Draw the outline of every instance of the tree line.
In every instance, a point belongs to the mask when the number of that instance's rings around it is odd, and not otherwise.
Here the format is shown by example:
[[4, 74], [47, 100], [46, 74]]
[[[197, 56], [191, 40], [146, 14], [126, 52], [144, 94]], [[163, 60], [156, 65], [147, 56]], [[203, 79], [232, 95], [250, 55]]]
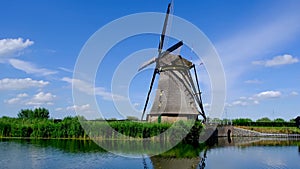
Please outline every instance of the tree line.
[[272, 120], [267, 117], [262, 117], [264, 118], [256, 119], [258, 120], [254, 121], [253, 120], [248, 118], [244, 118], [234, 119], [231, 121], [233, 125], [238, 126], [251, 126], [268, 127], [294, 127], [296, 126], [295, 119], [292, 119], [288, 121], [285, 121], [285, 120], [281, 118], [277, 118], [273, 120]]

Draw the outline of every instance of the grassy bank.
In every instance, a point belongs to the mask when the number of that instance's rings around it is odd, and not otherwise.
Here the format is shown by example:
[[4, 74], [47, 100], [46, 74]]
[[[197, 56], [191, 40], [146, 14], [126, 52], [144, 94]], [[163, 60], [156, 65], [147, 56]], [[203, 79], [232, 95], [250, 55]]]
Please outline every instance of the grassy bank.
[[300, 134], [300, 129], [296, 127], [268, 127], [258, 126], [260, 127], [254, 126], [237, 126], [237, 127], [245, 129], [259, 132], [264, 133], [281, 134]]
[[98, 139], [108, 140], [127, 139], [129, 138], [138, 139], [146, 138], [160, 135], [158, 139], [169, 140], [180, 138], [190, 132], [190, 128], [193, 126], [192, 130], [193, 134], [189, 134], [189, 138], [193, 138], [193, 136], [197, 136], [203, 127], [200, 122], [193, 123], [188, 121], [185, 122], [179, 121], [173, 124], [167, 123], [143, 123], [131, 121], [89, 121], [83, 119], [79, 120], [80, 117], [67, 117], [60, 121], [56, 121], [51, 119], [39, 118], [18, 118], [2, 117], [0, 120], [0, 137], [5, 138], [13, 137], [16, 138], [49, 138], [88, 139], [91, 137]]

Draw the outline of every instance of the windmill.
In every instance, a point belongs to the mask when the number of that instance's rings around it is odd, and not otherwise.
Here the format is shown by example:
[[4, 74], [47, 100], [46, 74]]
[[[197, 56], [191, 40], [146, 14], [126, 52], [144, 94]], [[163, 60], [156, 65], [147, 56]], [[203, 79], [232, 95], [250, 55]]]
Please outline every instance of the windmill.
[[[173, 122], [177, 120], [178, 118], [183, 120], [192, 119], [197, 119], [199, 114], [203, 117], [203, 121], [206, 121], [206, 117], [203, 106], [201, 96], [195, 65], [191, 62], [179, 55], [172, 54], [172, 52], [179, 48], [183, 45], [182, 41], [177, 42], [177, 43], [169, 48], [165, 51], [163, 51], [163, 46], [166, 34], [166, 30], [170, 13], [172, 3], [169, 2], [165, 18], [162, 32], [160, 37], [158, 49], [158, 56], [142, 64], [138, 71], [140, 71], [150, 65], [155, 63], [155, 68], [152, 77], [149, 90], [147, 96], [142, 115], [141, 120], [143, 120], [147, 107], [154, 82], [157, 74], [159, 76], [159, 80], [155, 98], [150, 112], [147, 116], [146, 120], [150, 122], [157, 121], [164, 121]], [[195, 84], [190, 71], [192, 68], [195, 76], [196, 86]]]

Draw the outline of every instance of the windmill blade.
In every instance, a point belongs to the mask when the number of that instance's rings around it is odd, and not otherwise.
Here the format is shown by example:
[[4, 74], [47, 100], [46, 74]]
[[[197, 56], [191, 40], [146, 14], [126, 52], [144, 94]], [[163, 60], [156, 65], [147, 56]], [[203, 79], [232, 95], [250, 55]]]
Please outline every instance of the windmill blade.
[[193, 65], [194, 72], [196, 80], [198, 93], [198, 97], [200, 110], [201, 111], [200, 114], [203, 118], [203, 122], [206, 122], [207, 118], [205, 113], [203, 104], [202, 102], [201, 93], [198, 80], [197, 73], [195, 65]]
[[166, 50], [169, 54], [170, 53], [177, 49], [183, 45], [183, 41], [179, 41], [179, 42], [172, 46]]
[[183, 41], [179, 41], [179, 42], [167, 49], [165, 52], [161, 53], [161, 55], [157, 58], [160, 59], [158, 58], [163, 57], [167, 55], [177, 49], [183, 45]]
[[[171, 41], [171, 36], [170, 38], [171, 33], [173, 20], [174, 16], [173, 13], [174, 15], [174, 0], [171, 0], [170, 3], [171, 3], [169, 17], [168, 15], [168, 20], [166, 28], [164, 41], [163, 44], [164, 47], [170, 46], [169, 42]], [[163, 49], [162, 50], [163, 52]]]
[[171, 3], [169, 3], [168, 6], [165, 19], [162, 32], [159, 43], [158, 49], [159, 55], [161, 54], [162, 50], [165, 37], [166, 30], [169, 16], [171, 7]]
[[157, 58], [155, 57], [153, 58], [148, 61], [143, 63], [138, 70], [139, 71], [140, 71], [153, 63], [155, 63]]
[[150, 86], [147, 96], [143, 111], [142, 115], [141, 120], [143, 120], [145, 112], [146, 112], [147, 104], [148, 106], [149, 99], [152, 89], [155, 79], [156, 75], [158, 71], [156, 68], [153, 73]]

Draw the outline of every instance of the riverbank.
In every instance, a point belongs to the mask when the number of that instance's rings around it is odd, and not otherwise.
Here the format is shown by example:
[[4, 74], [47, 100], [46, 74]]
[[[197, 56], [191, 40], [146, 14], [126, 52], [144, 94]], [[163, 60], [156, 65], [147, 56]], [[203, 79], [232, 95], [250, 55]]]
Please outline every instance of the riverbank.
[[126, 120], [120, 121], [91, 120], [79, 119], [82, 117], [66, 117], [60, 121], [56, 121], [52, 119], [47, 119], [33, 118], [35, 119], [18, 118], [2, 117], [0, 120], [0, 137], [5, 138], [27, 138], [31, 139], [44, 138], [50, 139], [54, 138], [69, 139], [86, 139], [91, 138], [94, 140], [124, 140], [152, 138], [169, 141], [185, 138], [187, 140], [193, 140], [198, 137], [203, 127], [201, 122], [187, 121], [179, 121], [175, 123], [143, 123], [135, 121]]
[[244, 129], [258, 132], [262, 133], [275, 134], [300, 134], [300, 129], [296, 127], [264, 127], [248, 126], [236, 126], [236, 127]]

